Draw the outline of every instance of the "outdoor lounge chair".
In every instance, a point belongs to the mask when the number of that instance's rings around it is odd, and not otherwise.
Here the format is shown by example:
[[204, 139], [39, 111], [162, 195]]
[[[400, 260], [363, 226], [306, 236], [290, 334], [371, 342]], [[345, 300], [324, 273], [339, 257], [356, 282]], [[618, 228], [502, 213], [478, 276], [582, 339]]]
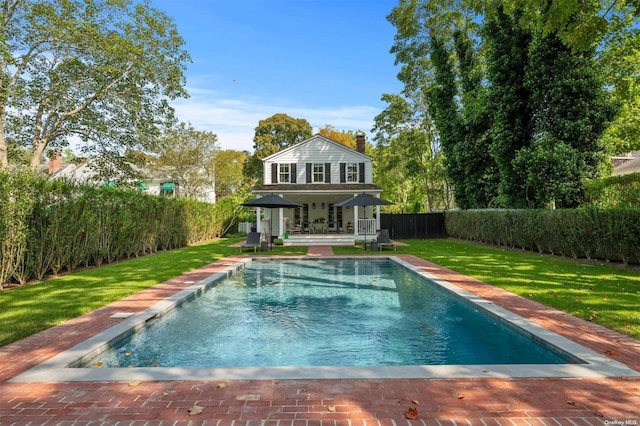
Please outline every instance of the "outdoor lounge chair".
[[388, 229], [381, 229], [377, 238], [377, 243], [380, 251], [381, 250], [382, 251], [384, 247], [388, 247], [390, 246], [394, 248], [394, 252], [396, 249], [396, 245], [390, 239]]
[[257, 249], [260, 245], [260, 241], [261, 233], [257, 232], [250, 232], [247, 237], [247, 239], [245, 243], [240, 246], [240, 250], [242, 253], [242, 249], [246, 247], [250, 248], [253, 247], [254, 249], [254, 254], [257, 250]]

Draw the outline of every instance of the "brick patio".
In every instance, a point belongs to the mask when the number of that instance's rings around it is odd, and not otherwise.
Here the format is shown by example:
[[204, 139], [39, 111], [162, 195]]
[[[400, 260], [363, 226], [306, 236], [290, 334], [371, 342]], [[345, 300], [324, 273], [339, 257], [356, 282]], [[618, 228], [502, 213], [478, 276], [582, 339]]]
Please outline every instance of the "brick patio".
[[[184, 281], [197, 281], [225, 267], [237, 257], [222, 260], [10, 345], [0, 348], [0, 425], [267, 425], [271, 426], [310, 425], [563, 425], [571, 426], [608, 424], [631, 425], [640, 424], [640, 379], [620, 378], [592, 379], [400, 379], [339, 380], [251, 380], [221, 382], [195, 381], [139, 382], [9, 383], [9, 379], [118, 322], [108, 317], [117, 312], [137, 312], [190, 285]], [[612, 331], [525, 299], [412, 256], [403, 255], [399, 257], [570, 339], [640, 371], [640, 342]], [[308, 251], [311, 256], [331, 256], [330, 247], [313, 247]], [[405, 414], [409, 408], [417, 408], [417, 420], [407, 420]]]

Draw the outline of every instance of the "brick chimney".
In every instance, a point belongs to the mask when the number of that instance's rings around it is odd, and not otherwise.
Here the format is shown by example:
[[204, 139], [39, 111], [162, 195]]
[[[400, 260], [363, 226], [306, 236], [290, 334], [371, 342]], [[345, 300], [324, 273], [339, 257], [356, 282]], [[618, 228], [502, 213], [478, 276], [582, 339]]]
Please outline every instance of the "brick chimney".
[[48, 168], [49, 174], [53, 174], [60, 170], [62, 167], [62, 154], [59, 152], [53, 152], [50, 157], [48, 164]]
[[365, 154], [365, 135], [359, 132], [356, 136], [356, 150], [361, 153]]

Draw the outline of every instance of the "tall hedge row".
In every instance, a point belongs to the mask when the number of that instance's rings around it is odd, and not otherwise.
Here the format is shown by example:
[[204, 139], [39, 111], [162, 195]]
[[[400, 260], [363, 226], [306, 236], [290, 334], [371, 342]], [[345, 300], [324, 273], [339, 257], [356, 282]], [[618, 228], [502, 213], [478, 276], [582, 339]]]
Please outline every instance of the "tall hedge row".
[[445, 227], [449, 237], [481, 242], [496, 245], [554, 254], [576, 258], [597, 259], [627, 263], [640, 263], [640, 209], [634, 208], [601, 209], [597, 208], [582, 208], [568, 210], [471, 210], [446, 212]]
[[211, 239], [220, 236], [223, 219], [217, 211], [216, 206], [188, 199], [158, 197], [127, 190], [82, 185], [68, 181], [51, 181], [46, 178], [27, 171], [19, 171], [10, 173], [0, 172], [0, 287], [9, 282], [24, 283], [31, 279], [42, 279], [45, 275], [63, 270], [71, 271], [81, 266], [97, 265], [131, 257], [184, 246], [188, 244]]

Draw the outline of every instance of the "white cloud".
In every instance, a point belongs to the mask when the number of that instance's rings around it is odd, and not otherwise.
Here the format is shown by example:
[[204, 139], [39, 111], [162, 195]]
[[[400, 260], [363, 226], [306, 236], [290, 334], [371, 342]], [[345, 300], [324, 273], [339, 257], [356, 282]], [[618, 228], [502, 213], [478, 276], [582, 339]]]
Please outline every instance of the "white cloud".
[[211, 101], [202, 99], [205, 91], [190, 90], [193, 98], [174, 102], [174, 107], [178, 116], [181, 121], [189, 122], [198, 129], [210, 131], [217, 134], [221, 149], [247, 150], [252, 151], [255, 128], [259, 121], [267, 118], [277, 113], [284, 113], [296, 118], [303, 118], [309, 121], [315, 132], [329, 123], [338, 130], [358, 130], [369, 132], [373, 124], [373, 119], [381, 110], [370, 106], [341, 106], [334, 108], [317, 108], [287, 105], [286, 101], [276, 104], [272, 104], [252, 100], [216, 99], [214, 94]]

